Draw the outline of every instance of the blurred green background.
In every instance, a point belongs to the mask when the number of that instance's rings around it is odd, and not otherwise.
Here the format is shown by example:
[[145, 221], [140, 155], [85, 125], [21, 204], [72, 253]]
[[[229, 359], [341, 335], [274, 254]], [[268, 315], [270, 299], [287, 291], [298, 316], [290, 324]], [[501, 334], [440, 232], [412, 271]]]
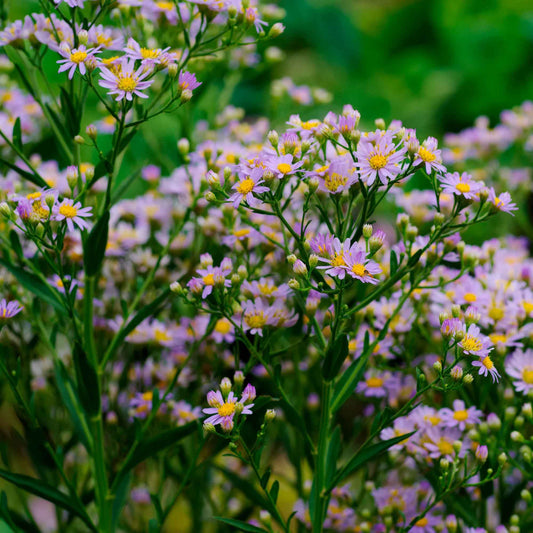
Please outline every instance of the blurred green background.
[[[297, 84], [319, 85], [333, 92], [333, 102], [316, 110], [317, 114], [332, 107], [338, 110], [345, 103], [350, 103], [368, 118], [400, 119], [410, 127], [416, 127], [422, 135], [440, 135], [448, 131], [456, 131], [471, 124], [476, 117], [483, 114], [496, 121], [500, 112], [533, 97], [533, 0], [284, 0], [278, 4], [287, 11], [285, 22], [287, 31], [274, 43], [285, 51], [286, 58], [268, 73], [272, 77], [291, 76]], [[250, 112], [261, 114], [262, 93], [249, 84], [237, 96], [236, 101], [245, 102]], [[266, 81], [264, 77], [254, 82], [259, 85]]]

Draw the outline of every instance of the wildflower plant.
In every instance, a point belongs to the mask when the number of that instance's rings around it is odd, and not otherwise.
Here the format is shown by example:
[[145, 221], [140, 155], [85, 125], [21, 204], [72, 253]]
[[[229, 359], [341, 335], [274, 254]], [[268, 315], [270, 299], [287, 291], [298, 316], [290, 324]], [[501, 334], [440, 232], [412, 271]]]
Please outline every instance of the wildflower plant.
[[[475, 225], [513, 215], [518, 208], [500, 180], [467, 164], [471, 156], [488, 157], [515, 144], [531, 153], [533, 121], [530, 103], [502, 115], [503, 125], [491, 132], [485, 124], [447, 139], [442, 148], [434, 137], [423, 139], [400, 122], [370, 121], [351, 106], [306, 121], [292, 114], [283, 131], [273, 130], [266, 119], [243, 122], [240, 110], [227, 106], [189, 128], [186, 114], [214, 78], [214, 63], [255, 62], [255, 43], [280, 35], [279, 8], [247, 1], [99, 2], [79, 0], [42, 3], [43, 10], [2, 28], [0, 42], [22, 88], [7, 88], [0, 126], [2, 174], [0, 243], [4, 298], [0, 301], [0, 364], [31, 466], [23, 474], [17, 466], [15, 450], [4, 450], [0, 477], [19, 489], [0, 498], [0, 516], [13, 531], [40, 530], [34, 505], [56, 507], [50, 528], [65, 531], [164, 531], [184, 507], [191, 531], [213, 523], [221, 530], [268, 531], [471, 531], [477, 528], [512, 532], [531, 527], [531, 392], [533, 388], [533, 263], [522, 239], [489, 239], [479, 246], [466, 244], [461, 235]], [[126, 172], [122, 162], [136, 141], [150, 143], [149, 127], [164, 113], [183, 124], [174, 160], [161, 157]], [[52, 136], [59, 151], [58, 161], [33, 154], [39, 134]], [[293, 100], [309, 101], [310, 89], [283, 83]], [[57, 68], [59, 88], [48, 81], [44, 58]], [[130, 187], [141, 184], [139, 194], [127, 194]], [[515, 179], [522, 169], [506, 168]], [[102, 113], [96, 121], [91, 106]]]

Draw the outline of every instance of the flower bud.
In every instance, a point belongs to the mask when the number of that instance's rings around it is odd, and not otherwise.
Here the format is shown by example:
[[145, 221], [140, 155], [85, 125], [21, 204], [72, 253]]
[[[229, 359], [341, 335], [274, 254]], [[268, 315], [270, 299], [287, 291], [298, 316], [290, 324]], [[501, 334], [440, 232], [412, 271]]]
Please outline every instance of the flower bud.
[[448, 530], [449, 533], [455, 533], [457, 529], [457, 518], [453, 515], [448, 515], [445, 520], [445, 525]]
[[12, 215], [12, 211], [8, 204], [6, 202], [2, 202], [1, 204], [0, 202], [0, 213], [7, 218], [10, 219]]
[[216, 197], [214, 193], [211, 191], [207, 191], [204, 195], [204, 197], [206, 201], [211, 203], [216, 201]]
[[442, 225], [445, 220], [445, 216], [442, 213], [438, 212], [434, 214], [434, 223], [437, 227]]
[[235, 413], [236, 415], [240, 415], [242, 412], [244, 408], [243, 404], [239, 402], [238, 401], [235, 405]]
[[417, 237], [419, 232], [417, 227], [413, 225], [409, 224], [406, 229], [406, 237], [408, 241], [413, 242], [416, 238]]
[[45, 229], [42, 223], [40, 222], [39, 222], [36, 227], [35, 230], [36, 233], [39, 238], [42, 238], [43, 234], [44, 236]]
[[180, 96], [180, 102], [182, 103], [186, 103], [191, 100], [191, 99], [193, 95], [192, 91], [190, 89], [186, 89], [184, 90], [183, 90]]
[[273, 409], [267, 409], [266, 413], [265, 414], [265, 422], [269, 422], [273, 421], [276, 417], [276, 411]]
[[86, 133], [89, 138], [93, 140], [96, 140], [98, 133], [96, 126], [93, 124], [91, 124], [86, 127]]
[[177, 76], [179, 69], [178, 70], [178, 66], [176, 63], [172, 63], [168, 65], [168, 74], [171, 79], [173, 79]]
[[520, 416], [515, 417], [514, 422], [514, 427], [518, 428], [516, 429], [521, 429], [523, 426], [525, 421], [524, 417], [519, 415]]
[[533, 416], [532, 404], [528, 402], [529, 403], [525, 403], [522, 407], [522, 413], [526, 418], [531, 419]]
[[70, 166], [68, 167], [67, 168], [66, 178], [70, 189], [72, 190], [76, 187], [78, 180], [78, 169], [74, 166]]
[[442, 371], [442, 365], [441, 361], [437, 360], [433, 365], [434, 370], [439, 373]]
[[528, 503], [531, 502], [532, 496], [531, 498], [531, 494], [528, 489], [523, 489], [520, 494], [521, 499], [522, 499]]
[[291, 279], [288, 281], [288, 285], [291, 289], [295, 290], [299, 290], [300, 288], [300, 283], [295, 279]]
[[386, 124], [384, 119], [382, 118], [378, 118], [374, 121], [376, 128], [383, 130], [387, 129], [386, 128]]
[[308, 274], [308, 270], [305, 264], [299, 259], [298, 259], [294, 262], [293, 267], [293, 271], [297, 274], [304, 276]]
[[512, 441], [513, 440], [515, 442], [524, 442], [524, 437], [520, 432], [515, 430], [516, 431], [512, 431], [510, 435]]
[[490, 429], [497, 431], [501, 428], [501, 421], [498, 416], [494, 413], [490, 413], [487, 417], [487, 423]]
[[443, 471], [447, 471], [449, 467], [450, 464], [448, 460], [444, 458], [441, 458], [440, 461], [440, 467]]
[[308, 183], [309, 191], [310, 193], [314, 193], [318, 188], [320, 184], [319, 180], [316, 176], [311, 178], [310, 178]]
[[473, 376], [470, 374], [466, 374], [463, 378], [463, 383], [467, 384], [471, 384], [474, 380]]
[[318, 265], [319, 261], [319, 256], [315, 254], [311, 254], [309, 257], [309, 265], [311, 268], [315, 268]]
[[74, 137], [74, 141], [76, 144], [83, 145], [85, 144], [85, 140], [81, 135], [77, 135]]
[[204, 423], [203, 426], [204, 431], [208, 433], [211, 433], [216, 434], [216, 429], [214, 425], [210, 423]]
[[454, 441], [452, 445], [456, 453], [460, 453], [460, 452], [462, 448], [462, 442], [457, 440], [455, 441]]
[[224, 397], [226, 397], [232, 389], [232, 384], [230, 379], [226, 377], [221, 380], [220, 387], [220, 389]]
[[279, 142], [279, 135], [277, 131], [275, 130], [270, 130], [267, 136], [268, 140], [273, 147], [275, 148], [278, 146]]
[[233, 273], [231, 277], [231, 281], [232, 285], [238, 285], [240, 284], [242, 280], [240, 276], [236, 273]]
[[372, 235], [373, 231], [373, 228], [371, 224], [364, 224], [362, 234], [363, 232], [363, 236], [365, 239], [369, 239]]
[[289, 254], [291, 255], [287, 256], [287, 260], [289, 264], [294, 265], [294, 264], [297, 260], [297, 257], [293, 254]]
[[177, 142], [177, 146], [179, 153], [183, 156], [188, 154], [190, 150], [190, 143], [188, 139], [186, 138], [182, 138]]
[[224, 432], [229, 433], [233, 430], [234, 425], [233, 418], [228, 417], [224, 417], [221, 422], [221, 426]]
[[502, 452], [499, 456], [498, 454], [498, 464], [501, 466], [505, 465], [507, 461], [507, 457], [506, 453]]
[[285, 27], [282, 23], [278, 22], [273, 25], [270, 29], [268, 33], [268, 38], [275, 38], [282, 34], [284, 32], [285, 28]]
[[210, 171], [207, 174], [206, 179], [208, 184], [212, 189], [216, 189], [220, 188], [220, 179], [218, 174], [212, 170], [208, 170]]
[[463, 377], [463, 370], [459, 365], [455, 365], [451, 370], [450, 372], [452, 379], [456, 380], [457, 381], [461, 381]]
[[240, 265], [237, 270], [237, 272], [241, 279], [242, 280], [246, 279], [248, 276], [248, 272], [245, 266], [246, 265]]
[[173, 293], [178, 294], [183, 294], [183, 288], [179, 282], [177, 281], [175, 281], [170, 284], [170, 289]]
[[482, 463], [486, 462], [486, 461], [488, 457], [488, 449], [486, 445], [480, 445], [476, 448], [475, 455], [476, 459]]
[[408, 225], [410, 220], [408, 215], [404, 213], [400, 213], [397, 217], [396, 222], [396, 224], [400, 230], [400, 231], [404, 231]]

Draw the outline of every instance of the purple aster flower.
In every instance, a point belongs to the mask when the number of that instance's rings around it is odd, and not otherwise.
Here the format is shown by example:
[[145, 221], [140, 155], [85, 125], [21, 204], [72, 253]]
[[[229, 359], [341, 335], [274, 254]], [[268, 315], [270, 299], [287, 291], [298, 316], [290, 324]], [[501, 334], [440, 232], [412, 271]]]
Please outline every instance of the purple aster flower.
[[135, 60], [124, 57], [114, 65], [112, 70], [104, 66], [100, 66], [101, 74], [103, 79], [99, 81], [99, 85], [110, 90], [109, 95], [117, 95], [116, 101], [120, 101], [124, 98], [129, 101], [133, 101], [133, 94], [144, 99], [149, 97], [141, 92], [149, 87], [153, 82], [153, 80], [145, 81], [141, 81], [151, 74], [151, 70], [146, 70], [142, 64], [138, 69], [134, 71], [135, 65]]
[[455, 172], [453, 173], [446, 173], [444, 177], [439, 177], [439, 181], [443, 189], [444, 193], [454, 194], [460, 196], [462, 196], [467, 199], [476, 200], [478, 199], [478, 193], [483, 189], [484, 185], [481, 183], [474, 181], [471, 175], [465, 172], [461, 174]]
[[446, 172], [446, 168], [442, 164], [441, 150], [437, 149], [437, 140], [433, 137], [428, 137], [419, 148], [415, 155], [413, 164], [416, 166], [424, 164], [425, 166], [426, 173], [429, 174], [434, 170], [438, 172]]
[[463, 331], [465, 331], [465, 335], [458, 345], [463, 351], [466, 354], [474, 355], [482, 357], [488, 355], [492, 349], [491, 344], [492, 344], [489, 338], [481, 334], [478, 326], [474, 324], [471, 324], [466, 331], [466, 325], [463, 326]]
[[178, 85], [181, 90], [188, 90], [192, 91], [199, 87], [202, 83], [197, 81], [196, 77], [194, 73], [190, 73], [186, 71], [180, 71], [178, 78]]
[[345, 258], [344, 255], [345, 251], [349, 250], [351, 246], [350, 240], [347, 239], [342, 243], [336, 236], [331, 244], [331, 250], [328, 251], [328, 257], [319, 257], [319, 260], [327, 264], [316, 267], [319, 269], [325, 269], [327, 274], [331, 276], [336, 276], [340, 279], [344, 279], [347, 271]]
[[406, 150], [405, 146], [399, 149], [392, 143], [392, 132], [383, 132], [373, 141], [364, 138], [359, 142], [357, 151], [354, 153], [358, 160], [359, 173], [362, 181], [370, 187], [377, 178], [385, 185], [389, 179], [395, 179], [401, 171], [401, 163], [405, 156]]
[[472, 366], [480, 368], [478, 374], [487, 377], [489, 373], [492, 378], [493, 383], [498, 382], [500, 377], [501, 377], [496, 368], [492, 360], [489, 355], [480, 356], [480, 360], [472, 362]]
[[154, 49], [141, 47], [139, 43], [132, 38], [127, 41], [127, 45], [123, 50], [129, 58], [142, 61], [145, 65], [148, 64], [152, 65], [159, 64], [166, 58], [166, 52], [170, 51], [170, 47], [163, 49], [158, 48]]
[[519, 210], [517, 206], [512, 200], [511, 196], [509, 192], [504, 192], [497, 196], [492, 186], [488, 190], [489, 193], [488, 200], [493, 205], [496, 210], [508, 213], [514, 216], [512, 211]]
[[344, 253], [345, 268], [350, 276], [364, 283], [378, 284], [378, 280], [374, 276], [382, 272], [381, 267], [374, 261], [367, 259], [367, 254], [356, 242], [348, 251]]
[[513, 380], [513, 384], [516, 390], [524, 394], [529, 394], [533, 389], [533, 349], [527, 349], [526, 351], [516, 350], [505, 362], [505, 371]]
[[57, 63], [61, 65], [58, 71], [60, 73], [69, 69], [68, 78], [72, 79], [77, 68], [79, 69], [81, 75], [85, 75], [87, 70], [86, 65], [86, 61], [94, 59], [95, 54], [99, 53], [99, 48], [91, 48], [87, 49], [85, 45], [81, 45], [77, 48], [72, 49], [60, 47], [56, 50], [66, 59], [58, 60]]
[[55, 206], [53, 210], [55, 220], [58, 221], [66, 220], [67, 226], [69, 231], [74, 231], [75, 227], [75, 223], [80, 229], [87, 229], [91, 225], [83, 218], [91, 217], [93, 213], [90, 213], [93, 207], [86, 207], [82, 208], [80, 202], [74, 203], [72, 199], [65, 199], [60, 204]]
[[269, 160], [267, 162], [267, 168], [269, 169], [280, 179], [293, 174], [303, 165], [303, 161], [293, 162], [293, 156], [290, 154], [279, 156], [274, 156]]
[[272, 320], [272, 309], [260, 298], [258, 298], [254, 301], [248, 300], [242, 303], [242, 311], [243, 327], [244, 331], [248, 331], [252, 334], [257, 334], [262, 337], [263, 333], [263, 328], [271, 324]]
[[480, 423], [482, 412], [474, 406], [472, 406], [467, 409], [464, 402], [461, 400], [454, 400], [453, 405], [453, 409], [445, 408], [441, 409], [440, 412], [444, 425], [448, 427], [457, 427], [461, 430], [464, 431], [467, 426]]
[[15, 300], [8, 302], [3, 298], [0, 302], [0, 321], [13, 317], [19, 313], [23, 310], [23, 306], [20, 305], [18, 301]]
[[265, 181], [261, 179], [263, 172], [261, 168], [255, 168], [249, 175], [241, 174], [240, 181], [235, 184], [232, 188], [236, 190], [236, 191], [233, 195], [229, 197], [228, 201], [233, 203], [233, 208], [238, 208], [243, 201], [247, 202], [249, 206], [254, 207], [258, 206], [261, 202], [251, 193], [259, 194], [269, 191], [269, 187], [259, 185]]
[[252, 391], [255, 398], [255, 387], [250, 389], [247, 387], [244, 391], [248, 390], [247, 394], [243, 394], [239, 401], [233, 391], [223, 392], [220, 390], [214, 391], [212, 390], [207, 393], [207, 400], [210, 407], [202, 409], [204, 413], [210, 415], [204, 422], [204, 424], [221, 425], [225, 431], [230, 431], [233, 427], [233, 420], [236, 415], [247, 415], [252, 414], [252, 408], [254, 404], [249, 402], [252, 400]]

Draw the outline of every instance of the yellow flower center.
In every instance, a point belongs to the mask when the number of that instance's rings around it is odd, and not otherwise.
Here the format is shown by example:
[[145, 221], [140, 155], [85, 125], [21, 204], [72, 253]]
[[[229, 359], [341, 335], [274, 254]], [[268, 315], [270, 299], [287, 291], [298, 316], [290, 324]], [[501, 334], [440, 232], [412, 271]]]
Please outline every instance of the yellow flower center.
[[419, 157], [425, 162], [433, 162], [436, 158], [435, 154], [423, 147], [420, 147], [418, 153]]
[[368, 272], [365, 267], [365, 265], [358, 263], [359, 264], [354, 264], [352, 267], [352, 272], [356, 275], [362, 277], [369, 273]]
[[99, 45], [103, 45], [106, 47], [110, 46], [111, 45], [113, 40], [112, 37], [109, 36], [109, 37], [103, 34], [98, 34], [97, 37], [97, 42]]
[[529, 366], [525, 367], [522, 373], [522, 377], [523, 381], [527, 384], [533, 384], [533, 366]]
[[170, 341], [172, 338], [167, 332], [161, 329], [156, 329], [154, 333], [154, 339], [158, 342], [163, 342]]
[[87, 53], [83, 51], [78, 51], [70, 54], [70, 61], [74, 63], [78, 64], [82, 62], [86, 59], [87, 55]]
[[533, 312], [533, 302], [524, 302], [523, 305], [524, 310], [526, 314], [529, 314]]
[[464, 300], [469, 303], [472, 303], [476, 301], [477, 300], [477, 296], [473, 293], [466, 293], [464, 296]]
[[233, 232], [234, 236], [238, 237], [242, 237], [247, 236], [250, 232], [250, 230], [248, 229], [239, 229], [241, 230], [236, 230]]
[[326, 188], [332, 192], [336, 192], [340, 187], [345, 185], [347, 181], [347, 177], [341, 175], [337, 173], [333, 173], [326, 175], [324, 180]]
[[504, 316], [505, 312], [504, 309], [496, 307], [491, 307], [493, 308], [490, 308], [488, 313], [490, 318], [496, 321], [501, 320]]
[[66, 218], [74, 218], [77, 214], [77, 210], [74, 206], [66, 204], [61, 206], [60, 207], [58, 212]]
[[466, 335], [463, 339], [462, 344], [463, 349], [467, 351], [477, 351], [481, 350], [483, 346], [481, 341], [476, 337], [470, 335]]
[[41, 192], [35, 192], [27, 195], [27, 199], [30, 200], [35, 200], [41, 198], [42, 194]]
[[420, 527], [424, 527], [428, 525], [428, 519], [425, 517], [423, 517], [415, 522], [415, 526]]
[[278, 164], [277, 168], [282, 174], [286, 174], [292, 170], [292, 168], [290, 164], [286, 163], [281, 163], [279, 164]]
[[320, 122], [317, 120], [309, 120], [311, 121], [302, 122], [301, 127], [306, 130], [309, 130], [320, 125]]
[[153, 392], [151, 391], [149, 391], [142, 394], [142, 399], [145, 401], [152, 401], [153, 397]]
[[245, 195], [249, 193], [253, 190], [255, 183], [252, 178], [247, 178], [245, 179], [239, 183], [236, 189], [237, 189], [238, 193]]
[[467, 420], [468, 416], [468, 414], [467, 410], [461, 410], [454, 412], [453, 418], [459, 422]]
[[45, 208], [38, 204], [34, 204], [33, 207], [33, 211], [39, 218], [43, 219], [47, 219], [49, 214], [49, 209]]
[[117, 88], [120, 90], [127, 91], [125, 92], [130, 92], [134, 91], [137, 86], [137, 82], [133, 77], [129, 76], [125, 76], [120, 78], [117, 84]]
[[388, 161], [388, 157], [378, 153], [370, 157], [368, 161], [372, 169], [377, 170], [381, 169], [381, 168], [385, 167]]
[[366, 383], [367, 387], [372, 388], [378, 388], [382, 386], [383, 384], [383, 379], [378, 377], [371, 377], [366, 380]]
[[266, 325], [266, 320], [262, 311], [259, 311], [255, 314], [253, 314], [245, 316], [245, 320], [247, 324], [250, 328], [261, 328]]
[[218, 409], [218, 414], [223, 417], [231, 416], [235, 411], [235, 403], [225, 402], [227, 403], [222, 404]]
[[482, 364], [489, 370], [493, 369], [494, 367], [494, 365], [492, 361], [489, 356], [487, 356], [482, 360]]
[[439, 416], [435, 415], [434, 416], [430, 416], [428, 419], [432, 425], [436, 426], [437, 425], [441, 422], [441, 418]]
[[489, 337], [494, 344], [496, 344], [500, 342], [503, 343], [505, 343], [507, 339], [506, 335], [493, 333], [495, 334], [490, 334]]
[[215, 331], [222, 334], [226, 334], [230, 332], [231, 328], [231, 324], [228, 319], [224, 318], [218, 320], [215, 326]]
[[456, 184], [456, 189], [462, 193], [466, 193], [470, 191], [471, 189], [469, 184], [468, 183], [464, 183], [460, 182]]
[[213, 286], [215, 283], [214, 275], [212, 274], [208, 274], [202, 278], [204, 284], [209, 286]]
[[167, 10], [170, 11], [174, 8], [174, 4], [171, 2], [165, 2], [161, 1], [156, 3], [157, 7], [158, 7], [163, 10]]
[[144, 59], [156, 59], [159, 55], [159, 51], [157, 50], [145, 48], [141, 48], [141, 54]]
[[334, 267], [344, 266], [346, 264], [342, 255], [338, 254], [334, 254], [336, 255], [331, 259], [331, 265]]
[[264, 284], [259, 284], [258, 287], [261, 293], [262, 294], [266, 296], [271, 296], [276, 289], [278, 288], [273, 285], [270, 285], [266, 284], [262, 283]]
[[498, 197], [495, 197], [494, 199], [494, 203], [495, 207], [501, 207], [503, 205], [503, 201]]
[[441, 439], [438, 444], [438, 448], [442, 455], [449, 455], [453, 454], [454, 449], [451, 443], [443, 439]]

